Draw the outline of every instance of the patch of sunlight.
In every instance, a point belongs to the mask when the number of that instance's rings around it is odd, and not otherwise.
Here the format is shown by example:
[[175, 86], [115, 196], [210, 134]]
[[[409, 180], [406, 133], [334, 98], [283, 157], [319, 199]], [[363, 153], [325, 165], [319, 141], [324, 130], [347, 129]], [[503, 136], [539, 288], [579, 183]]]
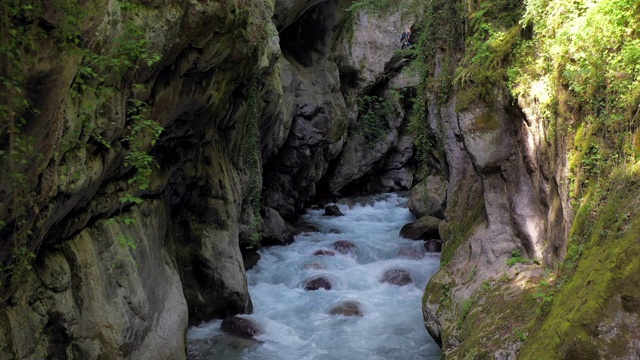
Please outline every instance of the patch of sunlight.
[[522, 290], [526, 290], [538, 286], [543, 275], [543, 271], [542, 267], [538, 266], [528, 266], [528, 269], [518, 272], [513, 279], [512, 284], [518, 287]]

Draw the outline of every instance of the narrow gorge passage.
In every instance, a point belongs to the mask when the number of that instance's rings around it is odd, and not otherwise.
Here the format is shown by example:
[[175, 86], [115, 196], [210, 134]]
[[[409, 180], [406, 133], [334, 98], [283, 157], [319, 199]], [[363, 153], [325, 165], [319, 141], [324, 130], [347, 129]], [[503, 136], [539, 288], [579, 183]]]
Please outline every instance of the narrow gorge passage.
[[[420, 303], [424, 287], [431, 276], [439, 268], [439, 254], [424, 252], [424, 242], [399, 238], [399, 229], [414, 218], [406, 207], [407, 199], [395, 194], [385, 194], [377, 196], [339, 201], [338, 206], [345, 216], [333, 217], [323, 216], [324, 210], [308, 210], [301, 220], [317, 228], [318, 232], [304, 232], [297, 236], [293, 244], [262, 249], [260, 262], [247, 273], [254, 310], [253, 314], [241, 316], [255, 321], [262, 332], [257, 341], [230, 337], [220, 330], [221, 321], [217, 320], [188, 330], [188, 359], [396, 359], [440, 359], [440, 350], [424, 329]], [[404, 283], [409, 272], [412, 282], [403, 286], [393, 285], [382, 281], [386, 276], [391, 282]], [[328, 287], [323, 281], [309, 282], [319, 278], [327, 280], [331, 289], [305, 290], [305, 287]], [[354, 316], [330, 315], [342, 311]], [[351, 305], [337, 309], [333, 307], [346, 303]]]

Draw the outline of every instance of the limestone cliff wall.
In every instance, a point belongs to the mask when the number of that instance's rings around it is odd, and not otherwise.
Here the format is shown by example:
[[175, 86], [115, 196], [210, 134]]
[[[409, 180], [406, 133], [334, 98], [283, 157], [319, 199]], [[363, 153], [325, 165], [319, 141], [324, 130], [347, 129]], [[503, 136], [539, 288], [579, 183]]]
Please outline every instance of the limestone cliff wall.
[[[432, 277], [423, 296], [424, 325], [441, 346], [446, 359], [484, 358], [489, 359], [630, 359], [638, 356], [637, 295], [629, 295], [637, 286], [637, 261], [629, 259], [638, 251], [637, 235], [629, 235], [638, 225], [638, 211], [631, 210], [638, 197], [638, 149], [632, 150], [639, 130], [633, 125], [639, 97], [624, 95], [622, 103], [614, 89], [622, 84], [637, 92], [637, 76], [620, 67], [603, 87], [585, 93], [577, 90], [577, 81], [568, 70], [580, 58], [579, 51], [565, 51], [566, 58], [552, 59], [546, 52], [564, 24], [552, 16], [554, 3], [517, 6], [496, 1], [455, 7], [449, 2], [432, 1], [427, 5], [429, 17], [424, 21], [425, 37], [437, 46], [421, 43], [432, 56], [426, 59], [428, 84], [423, 93], [425, 120], [433, 151], [444, 155], [435, 160], [444, 165], [438, 175], [447, 180], [445, 219], [439, 229], [444, 242], [440, 270]], [[574, 8], [568, 17], [601, 18]], [[580, 34], [569, 46], [573, 49], [587, 48]], [[598, 31], [623, 24], [608, 20], [599, 23]], [[619, 105], [593, 108], [580, 105], [594, 101]], [[621, 48], [606, 45], [607, 56], [616, 57]], [[628, 29], [630, 38], [610, 36], [611, 43], [638, 37]], [[618, 10], [637, 14], [637, 8], [619, 4]], [[617, 148], [606, 139], [618, 138]], [[625, 126], [613, 126], [612, 118], [616, 119]], [[539, 10], [534, 20], [526, 17]], [[499, 11], [486, 10], [495, 5]], [[614, 63], [603, 67], [612, 70]], [[636, 25], [625, 23], [626, 29]]]
[[[407, 189], [413, 184], [412, 141], [405, 129], [407, 103], [390, 94], [388, 86], [402, 92], [417, 85], [399, 71], [407, 61], [396, 56], [400, 28], [416, 21], [416, 15], [399, 12], [388, 16], [344, 12], [349, 1], [145, 1], [135, 4], [115, 0], [87, 2], [88, 12], [65, 3], [36, 3], [33, 13], [28, 9], [3, 15], [16, 28], [34, 30], [34, 54], [22, 47], [16, 49], [30, 59], [20, 66], [31, 109], [1, 124], [2, 154], [17, 153], [19, 138], [34, 145], [15, 157], [3, 156], [0, 164], [5, 174], [25, 174], [21, 177], [1, 177], [0, 223], [3, 300], [0, 307], [0, 358], [129, 358], [184, 359], [186, 326], [251, 310], [241, 250], [256, 249], [261, 232], [272, 234], [271, 223], [283, 224], [281, 217], [292, 218], [310, 200], [351, 188], [348, 192]], [[377, 146], [370, 149], [358, 128], [358, 97], [372, 94], [391, 100], [395, 114], [387, 118], [386, 134]], [[140, 136], [142, 120], [156, 121], [163, 129], [156, 141], [151, 135]], [[130, 156], [144, 154], [154, 161], [145, 169]], [[262, 192], [262, 210], [256, 202], [256, 189]], [[9, 131], [22, 116], [27, 124]], [[269, 221], [261, 226], [260, 212]]]
[[[253, 212], [248, 198], [251, 175], [246, 165], [251, 154], [246, 150], [250, 87], [255, 76], [270, 79], [279, 56], [277, 32], [271, 21], [273, 3], [259, 1], [183, 2], [147, 1], [131, 10], [118, 1], [87, 3], [91, 11], [86, 17], [80, 9], [62, 7], [61, 3], [38, 5], [32, 20], [45, 31], [36, 38], [38, 55], [25, 69], [29, 95], [39, 113], [27, 114], [27, 124], [19, 135], [33, 139], [34, 153], [25, 154], [26, 165], [3, 158], [3, 170], [26, 173], [20, 192], [4, 177], [2, 207], [2, 254], [3, 272], [4, 297], [0, 313], [0, 358], [127, 358], [184, 359], [186, 324], [252, 310], [238, 240], [242, 215]], [[161, 55], [160, 61], [150, 66], [141, 61], [128, 64], [123, 76], [86, 83], [110, 89], [100, 93], [83, 91], [79, 94], [70, 91], [91, 65], [90, 54], [126, 61], [116, 53], [124, 36], [141, 36], [124, 30], [133, 22], [143, 35], [130, 51], [144, 51]], [[142, 138], [143, 149], [159, 163], [143, 187], [131, 181], [137, 170], [125, 156], [130, 153], [131, 141], [125, 140], [136, 130], [130, 103], [131, 98], [148, 104], [148, 110], [136, 110], [165, 128], [157, 142]], [[81, 22], [72, 29], [88, 53], [63, 43], [56, 37], [74, 16]], [[260, 93], [269, 94], [274, 104], [263, 112], [278, 118], [282, 91], [272, 90], [266, 79], [255, 84]], [[13, 248], [36, 254], [33, 268], [17, 263], [25, 257], [13, 256]], [[29, 206], [25, 214], [18, 211], [25, 202]], [[98, 104], [87, 111], [86, 104]], [[11, 19], [19, 25], [19, 15]]]

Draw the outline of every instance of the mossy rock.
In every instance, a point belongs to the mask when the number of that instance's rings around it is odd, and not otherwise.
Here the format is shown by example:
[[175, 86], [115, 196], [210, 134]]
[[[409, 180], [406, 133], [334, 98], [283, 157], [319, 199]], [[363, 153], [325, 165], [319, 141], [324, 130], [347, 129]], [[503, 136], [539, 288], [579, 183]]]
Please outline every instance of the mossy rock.
[[519, 359], [560, 359], [627, 358], [633, 349], [633, 343], [640, 340], [640, 331], [637, 324], [627, 320], [640, 310], [640, 296], [638, 290], [640, 283], [640, 244], [637, 239], [640, 230], [640, 169], [631, 170], [620, 169], [613, 174], [611, 182], [593, 185], [576, 215], [570, 238], [585, 249], [575, 268], [563, 267], [558, 277], [567, 281], [555, 296], [547, 315], [542, 317], [535, 326], [520, 355]]
[[473, 133], [484, 133], [498, 130], [500, 128], [500, 124], [496, 116], [494, 111], [490, 110], [486, 110], [486, 111], [476, 118], [475, 121], [469, 130]]

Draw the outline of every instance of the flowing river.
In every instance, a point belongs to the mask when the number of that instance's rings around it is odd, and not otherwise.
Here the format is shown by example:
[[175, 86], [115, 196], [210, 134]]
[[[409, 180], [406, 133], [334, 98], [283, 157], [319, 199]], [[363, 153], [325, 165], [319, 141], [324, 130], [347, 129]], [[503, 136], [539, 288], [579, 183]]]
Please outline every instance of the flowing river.
[[[430, 276], [439, 268], [439, 254], [424, 252], [424, 242], [399, 238], [399, 231], [403, 225], [414, 220], [406, 205], [408, 199], [394, 194], [385, 194], [373, 197], [361, 198], [337, 204], [344, 216], [336, 217], [323, 216], [324, 210], [308, 210], [303, 220], [317, 228], [319, 232], [307, 232], [296, 236], [294, 243], [288, 246], [277, 246], [261, 250], [261, 258], [257, 265], [246, 273], [255, 313], [241, 316], [254, 320], [263, 332], [255, 340], [238, 339], [224, 334], [220, 329], [220, 321], [214, 321], [188, 330], [188, 358], [193, 360], [208, 359], [258, 359], [262, 360], [339, 359], [357, 360], [388, 359], [440, 359], [440, 350], [424, 328], [421, 310], [422, 293]], [[410, 272], [413, 282], [403, 286], [392, 285], [381, 281], [385, 272], [394, 269]], [[330, 315], [331, 308], [346, 301], [358, 301], [362, 316]], [[320, 289], [311, 292], [304, 289], [309, 280], [322, 276], [331, 284], [331, 290]], [[334, 243], [343, 239], [355, 245], [340, 253]], [[325, 255], [313, 255], [319, 250], [325, 250]]]

